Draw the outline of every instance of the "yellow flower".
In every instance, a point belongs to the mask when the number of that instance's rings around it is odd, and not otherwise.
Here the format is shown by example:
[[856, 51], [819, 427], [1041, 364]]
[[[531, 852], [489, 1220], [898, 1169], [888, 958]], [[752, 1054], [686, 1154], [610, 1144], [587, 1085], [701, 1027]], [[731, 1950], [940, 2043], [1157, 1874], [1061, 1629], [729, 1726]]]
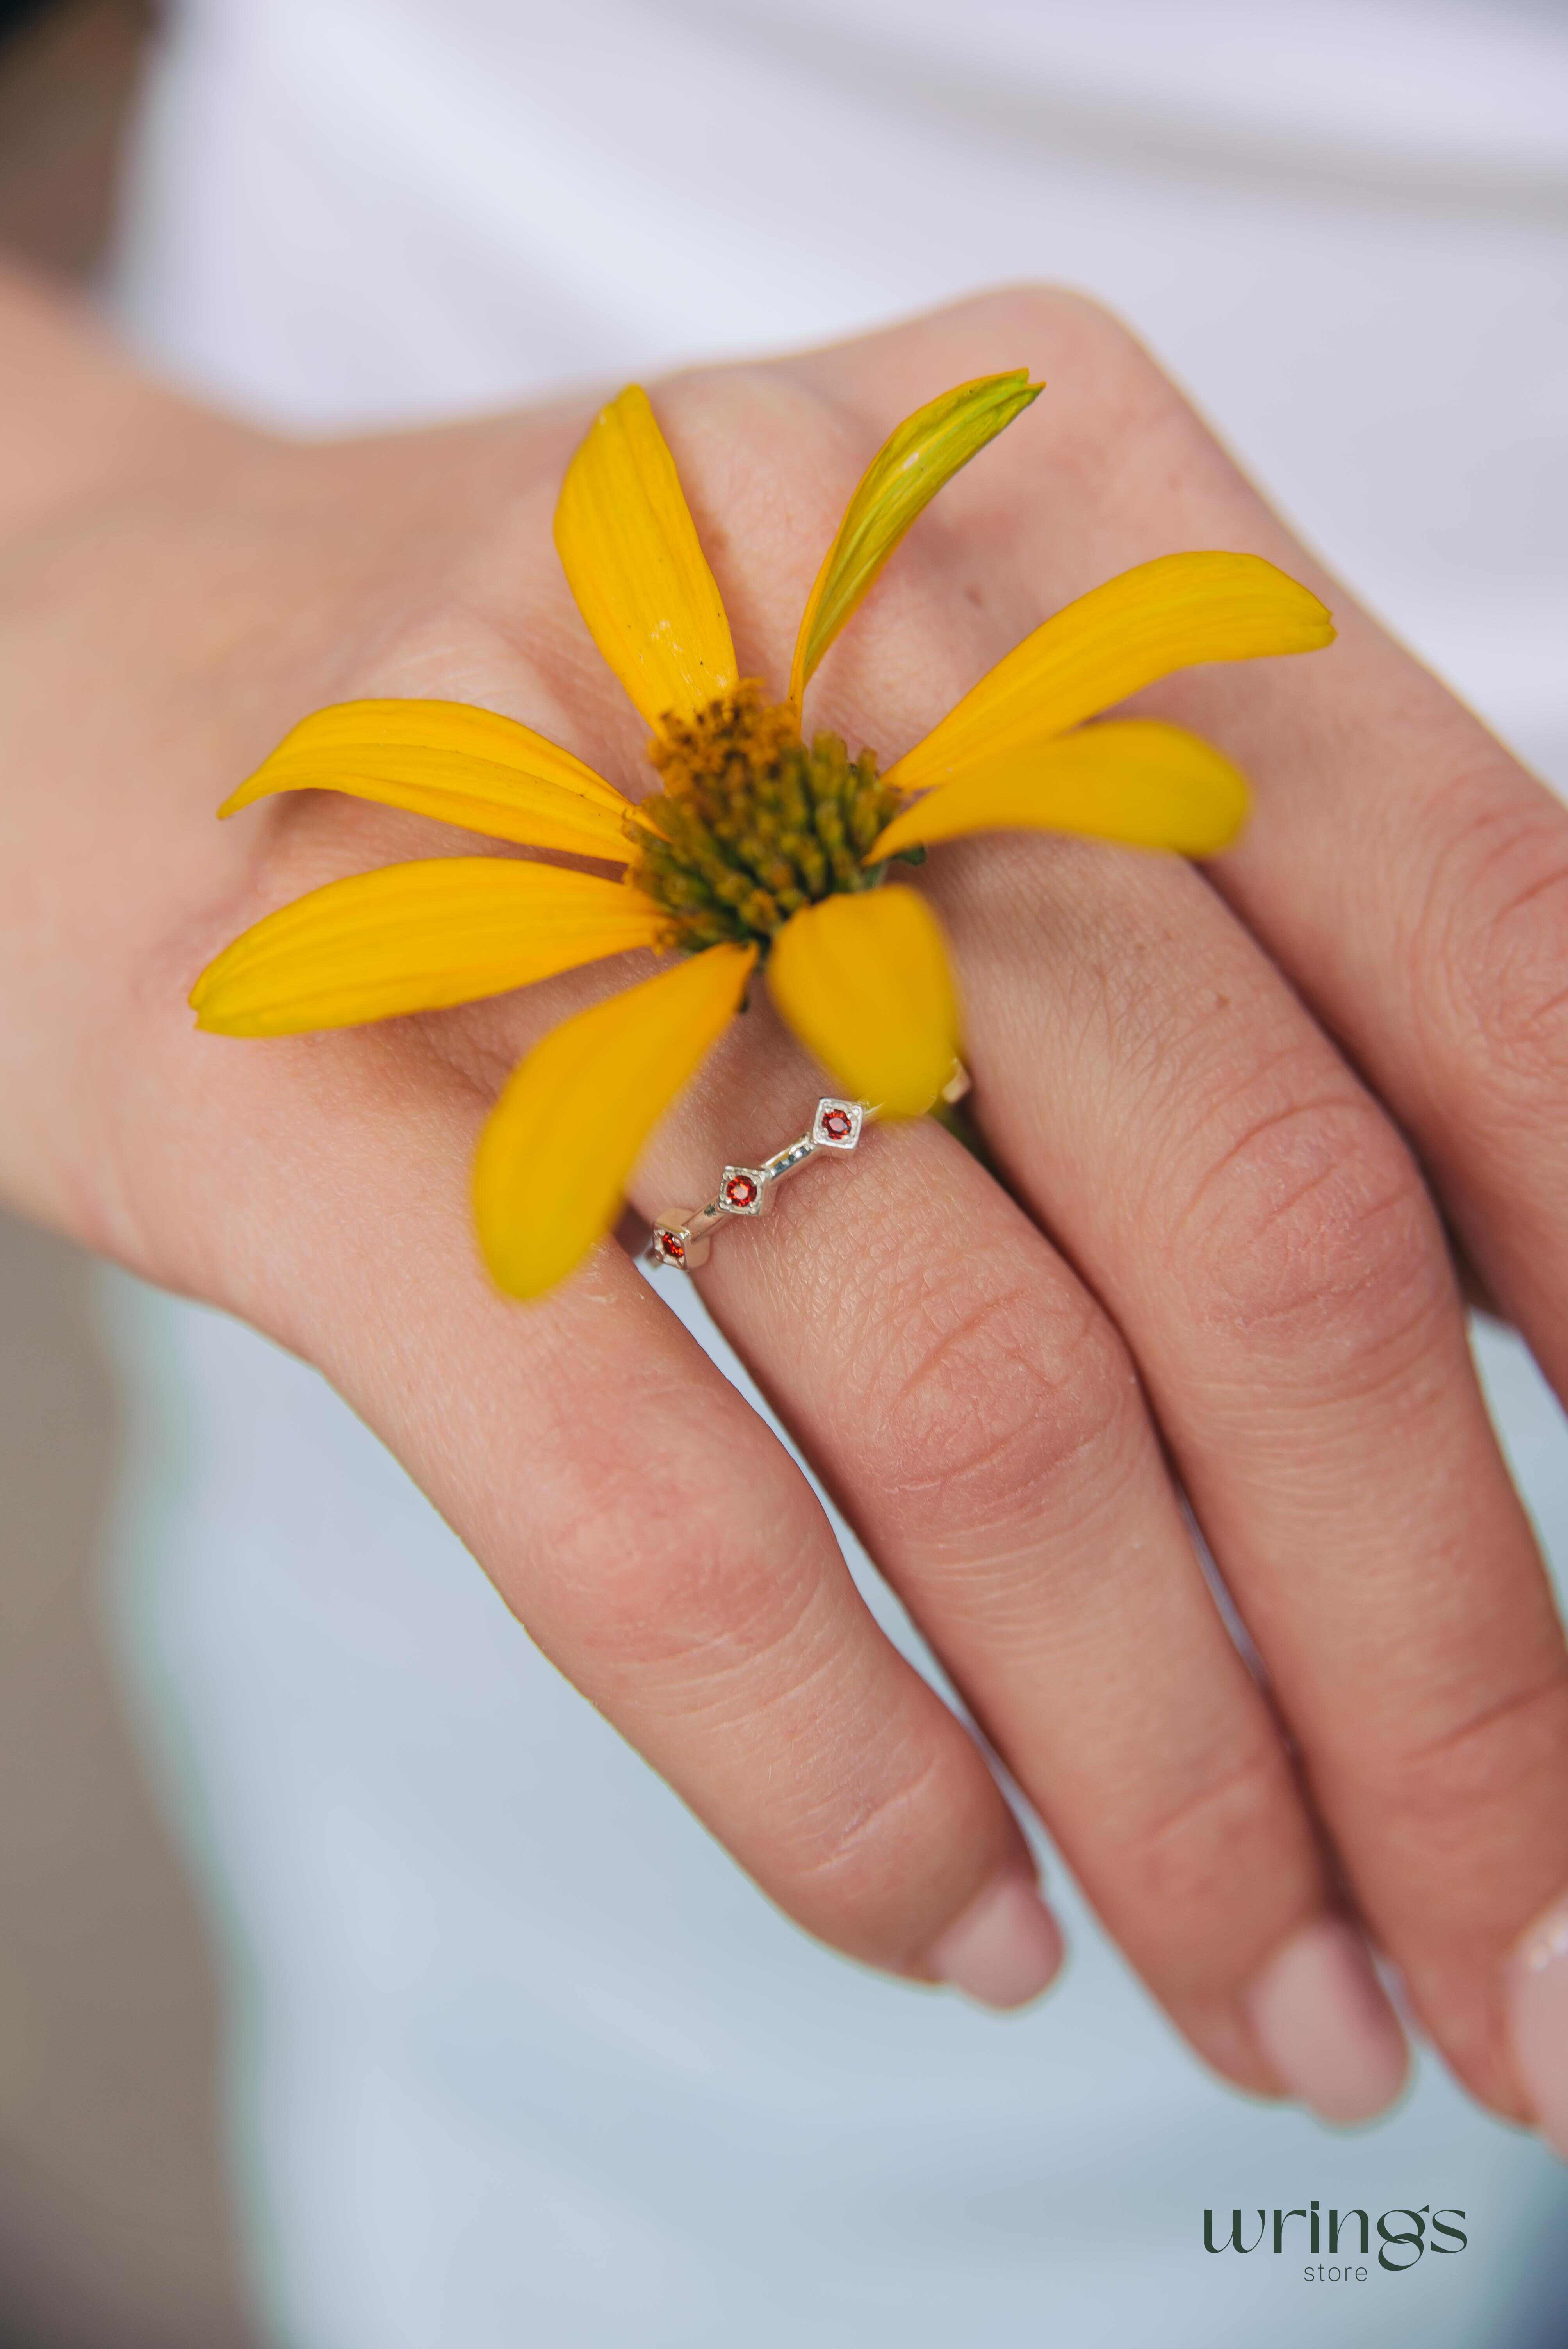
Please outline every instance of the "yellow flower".
[[568, 583], [599, 648], [647, 724], [660, 789], [638, 805], [526, 726], [468, 705], [411, 699], [351, 702], [308, 717], [225, 805], [226, 815], [273, 792], [325, 787], [419, 812], [503, 840], [620, 867], [620, 878], [501, 856], [430, 859], [337, 881], [267, 916], [215, 958], [191, 996], [201, 1029], [246, 1037], [329, 1028], [479, 999], [637, 947], [677, 953], [674, 966], [561, 1023], [513, 1072], [483, 1131], [474, 1171], [478, 1235], [493, 1278], [515, 1296], [536, 1297], [571, 1271], [615, 1223], [627, 1179], [650, 1132], [737, 1010], [760, 962], [778, 1010], [847, 1093], [907, 1116], [928, 1109], [951, 1072], [959, 1042], [957, 1001], [937, 921], [922, 895], [885, 882], [889, 860], [919, 861], [929, 843], [1000, 826], [1057, 830], [1202, 857], [1226, 846], [1245, 818], [1247, 786], [1232, 764], [1191, 732], [1146, 719], [1082, 722], [1177, 667], [1322, 647], [1335, 633], [1319, 601], [1261, 557], [1219, 551], [1172, 554], [1141, 564], [1088, 594], [1035, 630], [883, 776], [872, 751], [800, 731], [801, 699], [814, 670], [929, 499], [1037, 395], [1024, 369], [962, 385], [920, 409], [893, 432], [859, 484], [807, 601], [784, 703], [739, 678], [727, 620], [670, 455], [643, 390], [632, 387], [601, 412], [567, 471], [554, 534]]

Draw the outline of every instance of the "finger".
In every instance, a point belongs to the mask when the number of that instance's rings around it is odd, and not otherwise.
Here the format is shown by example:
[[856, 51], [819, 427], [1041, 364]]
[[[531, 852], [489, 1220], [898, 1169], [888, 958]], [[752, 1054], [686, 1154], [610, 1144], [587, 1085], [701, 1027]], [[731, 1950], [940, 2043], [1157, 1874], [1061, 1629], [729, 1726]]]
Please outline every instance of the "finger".
[[1019, 545], [1045, 605], [1159, 546], [1213, 542], [1264, 554], [1317, 586], [1333, 606], [1339, 641], [1310, 660], [1191, 671], [1140, 699], [1195, 728], [1236, 759], [1254, 786], [1255, 813], [1239, 844], [1211, 873], [1409, 1133], [1491, 1295], [1516, 1319], [1561, 1393], [1568, 1390], [1568, 832], [1563, 806], [1430, 674], [1310, 561], [1137, 347], [1101, 320], [1091, 340], [1140, 419], [1106, 453], [1087, 496], [1064, 506], [1061, 462], [1085, 427], [1081, 380], [1065, 387], [1066, 428], [1035, 468], [1019, 508]]
[[[1200, 2052], [1250, 2088], [1303, 2095], [1336, 2118], [1365, 2117], [1396, 2093], [1405, 2066], [1402, 2038], [1354, 1938], [1335, 1923], [1318, 1844], [1271, 1715], [1226, 1632], [1204, 1583], [1127, 1353], [1090, 1296], [976, 1162], [937, 1125], [868, 1128], [853, 1157], [816, 1165], [779, 1189], [768, 1215], [721, 1226], [699, 1278], [707, 1300], [813, 1461], [1059, 1843], [1111, 1930]], [[756, 1165], [809, 1125], [816, 1080], [760, 1007], [721, 1050], [639, 1170], [637, 1203], [652, 1216], [713, 1195], [724, 1163]]]
[[[804, 365], [806, 381], [866, 421], [903, 398], [911, 368], [1028, 363], [1052, 383], [1027, 444], [1018, 433], [954, 485], [945, 502], [962, 550], [956, 584], [1015, 638], [1062, 603], [1130, 564], [1181, 545], [1222, 545], [1260, 553], [1318, 588], [1334, 609], [1341, 641], [1310, 660], [1192, 672], [1168, 681], [1134, 705], [1195, 728], [1235, 759], [1253, 779], [1258, 807], [1248, 833], [1212, 874], [1397, 1114], [1439, 1187], [1442, 1206], [1491, 1299], [1522, 1328], [1561, 1393], [1568, 1393], [1567, 992], [1563, 986], [1568, 835], [1562, 810], [1418, 664], [1377, 630], [1295, 544], [1157, 368], [1114, 319], [1076, 297], [1031, 291], [989, 298]], [[1488, 1910], [1475, 1963], [1511, 1912], [1568, 1882], [1556, 1837], [1513, 1833], [1520, 1814], [1543, 1818], [1541, 1795], [1491, 1788], [1515, 1866], [1504, 1886], [1478, 1876], [1478, 1905]], [[1534, 1710], [1535, 1788], [1563, 1777], [1554, 1630], [1542, 1629], [1548, 1691]], [[938, 717], [953, 683], [947, 643], [925, 669], [902, 672], [919, 717]], [[1526, 2062], [1526, 2096], [1568, 2137], [1563, 2065]], [[1457, 1744], [1476, 1779], [1506, 1765], [1522, 1742], [1500, 1733]], [[1500, 2075], [1492, 1996], [1474, 2061], [1500, 2101], [1520, 2101]], [[961, 689], [981, 672], [958, 631]]]
[[[1191, 726], [1236, 760], [1254, 786], [1254, 819], [1211, 874], [1409, 1133], [1490, 1297], [1522, 1330], [1562, 1396], [1568, 1386], [1568, 812], [1444, 687], [1371, 620], [1295, 541], [1132, 336], [1092, 303], [1046, 289], [1023, 289], [956, 306], [930, 320], [789, 363], [790, 378], [841, 414], [861, 440], [932, 371], [1028, 361], [1050, 388], [1026, 422], [944, 491], [941, 513], [920, 525], [944, 562], [905, 561], [823, 672], [851, 703], [868, 678], [897, 679], [905, 724], [891, 752], [943, 713], [991, 658], [1066, 602], [1132, 564], [1176, 548], [1212, 545], [1261, 554], [1321, 592], [1333, 608], [1339, 641], [1310, 658], [1189, 670], [1139, 697], [1138, 707]], [[911, 622], [923, 629], [929, 657], [908, 659]], [[830, 502], [840, 469], [828, 458], [818, 493]], [[965, 603], [984, 609], [989, 630], [982, 638]]]
[[1186, 1489], [1263, 1659], [1364, 1912], [1405, 1974], [1420, 2015], [1467, 2082], [1508, 2110], [1517, 2106], [1503, 2037], [1498, 1968], [1509, 1945], [1568, 1868], [1568, 1659], [1530, 1531], [1501, 1460], [1473, 1374], [1460, 1302], [1439, 1224], [1407, 1149], [1274, 969], [1197, 874], [1181, 864], [1093, 846], [1011, 839], [965, 843], [932, 878], [957, 947], [979, 1116], [1008, 1181], [1080, 1266], [1132, 1346]]
[[[820, 1507], [786, 1453], [614, 1247], [548, 1303], [530, 1309], [500, 1299], [484, 1278], [469, 1223], [469, 1164], [490, 1092], [433, 1049], [434, 1025], [260, 1044], [180, 1038], [190, 1062], [164, 1101], [203, 1092], [211, 1120], [173, 1168], [140, 1149], [129, 1157], [157, 1168], [162, 1277], [217, 1296], [319, 1365], [395, 1452], [484, 1566], [538, 1644], [663, 1774], [776, 1901], [806, 1928], [860, 1960], [921, 1979], [948, 1979], [1003, 2004], [1034, 1994], [1055, 1971], [1060, 1947], [1019, 1831], [971, 1736], [871, 1620]], [[158, 1124], [157, 1085], [148, 1085], [141, 1113]]]

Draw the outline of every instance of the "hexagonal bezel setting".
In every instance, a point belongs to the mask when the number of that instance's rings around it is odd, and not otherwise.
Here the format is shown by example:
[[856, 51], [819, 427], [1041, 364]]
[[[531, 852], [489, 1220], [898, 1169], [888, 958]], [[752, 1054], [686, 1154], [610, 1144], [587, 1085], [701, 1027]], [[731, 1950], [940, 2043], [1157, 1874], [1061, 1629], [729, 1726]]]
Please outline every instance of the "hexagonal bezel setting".
[[858, 1102], [823, 1096], [818, 1102], [811, 1135], [813, 1144], [819, 1148], [850, 1152], [855, 1149], [861, 1136], [864, 1114], [863, 1105]]

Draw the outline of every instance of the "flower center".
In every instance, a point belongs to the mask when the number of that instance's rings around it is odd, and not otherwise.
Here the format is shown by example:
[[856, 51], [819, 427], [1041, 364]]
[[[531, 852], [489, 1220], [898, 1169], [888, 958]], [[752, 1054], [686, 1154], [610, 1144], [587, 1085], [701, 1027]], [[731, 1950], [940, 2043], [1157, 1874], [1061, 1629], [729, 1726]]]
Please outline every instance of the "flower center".
[[806, 744], [790, 708], [766, 702], [761, 686], [748, 680], [689, 719], [668, 719], [649, 750], [663, 788], [641, 803], [629, 827], [640, 851], [632, 877], [670, 916], [669, 946], [688, 953], [732, 939], [768, 947], [791, 914], [834, 893], [865, 890], [882, 882], [886, 865], [866, 866], [861, 860], [903, 802], [903, 795], [879, 779], [874, 753], [865, 749], [851, 761], [840, 737], [823, 732]]

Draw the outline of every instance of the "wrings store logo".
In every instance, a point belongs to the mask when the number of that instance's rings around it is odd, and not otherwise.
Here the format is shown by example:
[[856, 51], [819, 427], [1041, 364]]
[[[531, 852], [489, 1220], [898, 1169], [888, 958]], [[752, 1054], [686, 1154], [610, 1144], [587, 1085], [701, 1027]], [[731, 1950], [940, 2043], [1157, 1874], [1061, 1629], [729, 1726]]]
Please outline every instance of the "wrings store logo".
[[1206, 2251], [1216, 2254], [1230, 2251], [1246, 2255], [1264, 2248], [1272, 2230], [1271, 2254], [1282, 2257], [1287, 2250], [1298, 2257], [1303, 2248], [1299, 2236], [1287, 2245], [1285, 2236], [1291, 2221], [1301, 2219], [1307, 2239], [1305, 2246], [1315, 2261], [1324, 2251], [1336, 2264], [1305, 2265], [1305, 2282], [1367, 2281], [1375, 2224], [1377, 2240], [1377, 2264], [1391, 2272], [1407, 2272], [1429, 2251], [1448, 2256], [1463, 2251], [1468, 2245], [1464, 2209], [1400, 2207], [1385, 2211], [1374, 2220], [1364, 2208], [1329, 2209], [1326, 2219], [1315, 2198], [1307, 2208], [1257, 2209], [1258, 2232], [1248, 2241], [1242, 2210], [1232, 2209], [1230, 2236], [1215, 2240], [1215, 2212], [1203, 2211], [1203, 2241]]

